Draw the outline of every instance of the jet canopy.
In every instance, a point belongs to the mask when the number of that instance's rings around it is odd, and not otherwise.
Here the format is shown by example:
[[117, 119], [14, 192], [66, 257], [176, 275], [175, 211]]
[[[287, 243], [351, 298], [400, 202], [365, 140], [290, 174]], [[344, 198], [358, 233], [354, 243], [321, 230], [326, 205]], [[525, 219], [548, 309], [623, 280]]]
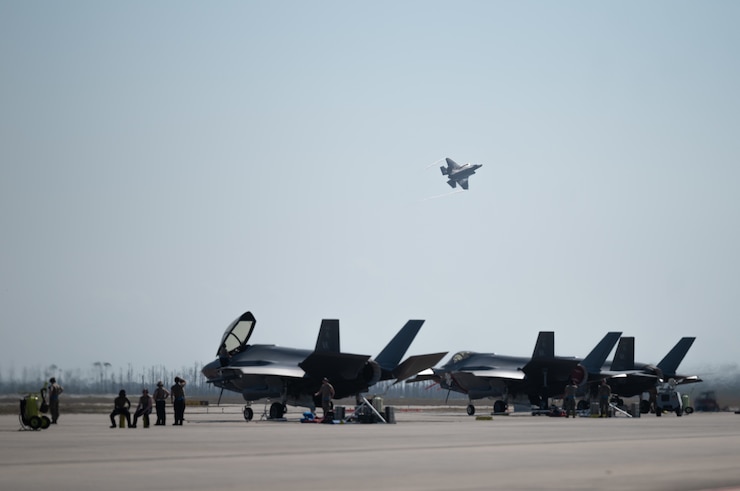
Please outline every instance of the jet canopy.
[[222, 338], [217, 355], [221, 356], [224, 350], [230, 355], [240, 352], [245, 348], [254, 328], [256, 321], [252, 313], [248, 311], [232, 322], [226, 329]]
[[457, 353], [451, 358], [450, 363], [452, 364], [456, 364], [471, 357], [474, 353], [475, 352], [467, 351], [462, 351]]

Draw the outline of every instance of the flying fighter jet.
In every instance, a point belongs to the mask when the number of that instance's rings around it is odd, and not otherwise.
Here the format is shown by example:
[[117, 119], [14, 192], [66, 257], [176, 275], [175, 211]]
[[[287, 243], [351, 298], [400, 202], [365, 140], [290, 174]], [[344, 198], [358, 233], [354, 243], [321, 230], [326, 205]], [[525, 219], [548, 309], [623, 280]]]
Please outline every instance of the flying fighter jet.
[[442, 174], [449, 177], [448, 184], [454, 189], [458, 183], [463, 189], [468, 190], [468, 178], [475, 173], [478, 168], [482, 167], [482, 164], [471, 164], [469, 163], [461, 166], [451, 159], [446, 157], [447, 166], [442, 166], [440, 167]]
[[[413, 356], [399, 363], [424, 322], [423, 320], [409, 320], [374, 360], [368, 355], [349, 354], [340, 352], [339, 339], [339, 321], [335, 319], [323, 319], [314, 351], [266, 345], [247, 345], [256, 323], [252, 312], [245, 312], [228, 326], [221, 340], [217, 353], [218, 358], [205, 366], [202, 372], [209, 382], [220, 388], [241, 393], [247, 403], [264, 398], [275, 399], [270, 408], [270, 419], [280, 419], [286, 411], [286, 404], [307, 407], [313, 411], [320, 400], [314, 395], [318, 390], [324, 377], [329, 379], [335, 390], [335, 398], [339, 399], [360, 394], [379, 381], [395, 379], [400, 382], [439, 362], [447, 352]], [[244, 410], [244, 417], [248, 422], [253, 416], [253, 410], [247, 405]]]
[[470, 400], [466, 410], [469, 415], [475, 415], [475, 408], [471, 401], [483, 398], [497, 398], [494, 404], [494, 413], [502, 413], [506, 411], [509, 402], [527, 402], [544, 410], [548, 408], [548, 398], [561, 395], [565, 386], [573, 379], [582, 388], [590, 381], [601, 378], [600, 370], [608, 355], [620, 337], [621, 332], [609, 332], [584, 359], [569, 357], [555, 357], [554, 352], [554, 333], [550, 331], [541, 331], [531, 358], [523, 357], [504, 356], [491, 353], [479, 353], [467, 351], [457, 353], [442, 367], [425, 370], [408, 382], [433, 380], [440, 384], [441, 388], [466, 394]]

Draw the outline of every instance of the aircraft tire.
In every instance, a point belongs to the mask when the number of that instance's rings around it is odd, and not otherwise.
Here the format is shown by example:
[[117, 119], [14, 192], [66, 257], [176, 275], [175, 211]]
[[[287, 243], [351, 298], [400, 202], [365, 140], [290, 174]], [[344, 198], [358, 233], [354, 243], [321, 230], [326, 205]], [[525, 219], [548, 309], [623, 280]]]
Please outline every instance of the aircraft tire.
[[243, 411], [244, 419], [248, 422], [252, 420], [254, 415], [254, 413], [251, 407], [245, 406], [244, 410]]
[[646, 400], [641, 400], [640, 403], [640, 413], [642, 414], [646, 414], [650, 412], [650, 402]]
[[282, 418], [285, 412], [285, 406], [281, 403], [275, 402], [271, 405], [269, 414], [271, 419], [278, 419]]
[[467, 413], [469, 416], [473, 416], [475, 413], [475, 407], [471, 404], [469, 404], [466, 409]]
[[498, 400], [494, 402], [493, 412], [496, 413], [505, 413], [507, 409], [507, 404], [502, 400]]

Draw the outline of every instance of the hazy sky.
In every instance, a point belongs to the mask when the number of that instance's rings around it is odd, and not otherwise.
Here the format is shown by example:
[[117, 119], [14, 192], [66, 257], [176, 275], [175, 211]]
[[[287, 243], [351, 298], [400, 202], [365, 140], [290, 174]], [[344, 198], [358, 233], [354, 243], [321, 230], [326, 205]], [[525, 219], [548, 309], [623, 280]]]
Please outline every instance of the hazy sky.
[[[683, 336], [698, 336], [683, 366], [737, 361], [740, 312], [740, 34], [739, 2], [616, 2], [564, 1], [188, 2], [0, 1], [0, 368], [56, 364], [64, 369], [89, 367], [96, 361], [139, 368], [162, 364], [175, 368], [212, 360], [224, 328], [248, 309], [259, 321], [251, 342], [313, 348], [321, 318], [340, 318], [342, 350], [375, 356], [408, 318], [427, 319], [409, 353], [470, 350], [529, 356], [539, 330], [556, 331], [556, 354], [584, 356], [609, 329], [636, 337], [637, 361], [656, 362]], [[434, 161], [445, 157], [482, 164], [466, 192], [452, 194]]]

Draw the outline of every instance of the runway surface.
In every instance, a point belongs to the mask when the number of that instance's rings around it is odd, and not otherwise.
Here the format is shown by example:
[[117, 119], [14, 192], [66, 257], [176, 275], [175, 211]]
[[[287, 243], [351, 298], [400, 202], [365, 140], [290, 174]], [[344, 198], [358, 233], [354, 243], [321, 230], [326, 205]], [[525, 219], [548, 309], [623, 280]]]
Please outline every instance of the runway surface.
[[0, 489], [17, 491], [49, 488], [61, 490], [236, 490], [247, 489], [292, 490], [472, 490], [509, 489], [681, 490], [740, 489], [740, 416], [732, 413], [695, 414], [684, 417], [644, 415], [640, 418], [554, 418], [524, 415], [498, 416], [486, 421], [464, 415], [464, 408], [404, 411], [396, 407], [396, 425], [368, 424], [323, 425], [298, 423], [301, 411], [292, 407], [287, 422], [244, 421], [237, 409], [187, 410], [185, 425], [129, 429], [111, 429], [106, 414], [62, 414], [59, 424], [41, 431], [19, 431], [18, 416], [0, 416]]

